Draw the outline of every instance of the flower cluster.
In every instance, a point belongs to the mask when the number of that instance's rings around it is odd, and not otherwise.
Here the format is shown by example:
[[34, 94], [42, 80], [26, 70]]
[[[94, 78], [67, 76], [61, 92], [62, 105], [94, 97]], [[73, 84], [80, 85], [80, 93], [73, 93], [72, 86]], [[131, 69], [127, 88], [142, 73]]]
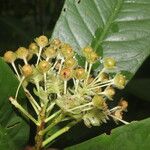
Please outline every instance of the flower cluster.
[[[118, 105], [114, 108], [109, 109], [108, 102], [112, 100], [115, 94], [115, 88], [122, 89], [125, 87], [126, 81], [125, 76], [119, 73], [113, 76], [109, 76], [109, 71], [116, 68], [116, 63], [115, 59], [110, 57], [102, 58], [89, 46], [82, 49], [82, 53], [85, 58], [85, 66], [80, 66], [76, 58], [76, 54], [73, 49], [69, 44], [63, 42], [58, 39], [49, 40], [46, 36], [43, 35], [35, 39], [35, 42], [31, 43], [28, 48], [22, 47], [18, 48], [16, 52], [11, 51], [7, 51], [4, 55], [4, 60], [12, 65], [20, 83], [17, 90], [15, 98], [10, 98], [11, 103], [21, 111], [27, 116], [39, 127], [43, 120], [48, 127], [40, 133], [45, 133], [49, 128], [49, 122], [57, 122], [68, 120], [73, 120], [77, 122], [83, 120], [87, 127], [95, 126], [99, 126], [102, 122], [106, 122], [111, 116], [115, 121], [121, 121], [124, 123], [128, 123], [122, 120], [122, 112], [126, 111], [128, 103], [124, 100], [121, 100]], [[18, 92], [22, 85], [27, 96], [38, 117], [42, 112], [44, 117], [42, 119], [34, 118], [17, 102], [17, 98]], [[101, 62], [103, 69], [95, 73], [92, 67], [97, 62]], [[24, 62], [17, 66], [15, 63], [16, 59], [20, 59]], [[32, 89], [28, 90], [28, 85], [32, 82]], [[37, 61], [33, 63], [35, 59]], [[47, 144], [47, 141], [43, 144]], [[32, 95], [36, 95], [36, 97]]]

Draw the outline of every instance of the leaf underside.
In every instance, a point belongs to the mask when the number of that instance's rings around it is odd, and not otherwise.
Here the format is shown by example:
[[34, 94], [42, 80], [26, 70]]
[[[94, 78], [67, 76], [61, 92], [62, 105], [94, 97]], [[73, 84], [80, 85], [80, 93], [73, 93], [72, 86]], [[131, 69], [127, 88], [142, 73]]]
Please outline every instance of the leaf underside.
[[150, 0], [79, 0], [66, 0], [59, 19], [54, 30], [53, 34], [53, 38], [59, 37], [63, 41], [71, 44], [78, 53], [81, 54], [81, 48], [90, 45], [99, 53], [103, 53], [104, 57], [109, 56], [114, 57], [117, 61], [118, 70], [125, 70], [130, 72], [134, 74], [141, 65], [144, 60], [149, 56], [150, 52]]

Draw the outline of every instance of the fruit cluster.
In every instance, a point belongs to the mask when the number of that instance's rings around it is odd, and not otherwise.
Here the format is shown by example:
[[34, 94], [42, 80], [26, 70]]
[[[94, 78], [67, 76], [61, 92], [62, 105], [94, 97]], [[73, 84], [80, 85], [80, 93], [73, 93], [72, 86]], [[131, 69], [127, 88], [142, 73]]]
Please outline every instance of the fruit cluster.
[[[36, 38], [34, 42], [29, 45], [29, 48], [22, 47], [18, 48], [16, 52], [11, 51], [7, 51], [4, 55], [4, 60], [12, 65], [20, 83], [17, 90], [15, 98], [10, 98], [11, 103], [21, 111], [27, 116], [38, 126], [40, 125], [42, 119], [34, 118], [17, 102], [17, 98], [18, 92], [21, 86], [22, 86], [30, 102], [38, 116], [41, 112], [44, 114], [44, 122], [50, 124], [47, 122], [53, 121], [53, 119], [60, 117], [60, 121], [71, 120], [79, 121], [84, 120], [85, 125], [89, 127], [94, 126], [99, 126], [102, 122], [106, 122], [106, 121], [110, 116], [116, 121], [121, 121], [125, 123], [122, 119], [122, 112], [126, 111], [128, 103], [124, 100], [121, 100], [117, 107], [110, 109], [109, 110], [108, 103], [109, 100], [113, 100], [113, 96], [115, 95], [115, 88], [122, 89], [125, 87], [126, 81], [125, 76], [119, 73], [113, 76], [109, 76], [109, 71], [116, 68], [116, 62], [114, 58], [109, 57], [103, 58], [96, 53], [90, 46], [86, 47], [81, 50], [83, 55], [85, 58], [85, 66], [80, 66], [76, 58], [76, 54], [72, 47], [68, 44], [63, 42], [58, 39], [49, 40], [46, 36], [42, 35], [42, 36]], [[95, 73], [91, 66], [97, 62], [101, 62], [103, 69]], [[20, 58], [23, 62], [18, 65], [15, 61]], [[30, 90], [28, 88], [31, 83]]]

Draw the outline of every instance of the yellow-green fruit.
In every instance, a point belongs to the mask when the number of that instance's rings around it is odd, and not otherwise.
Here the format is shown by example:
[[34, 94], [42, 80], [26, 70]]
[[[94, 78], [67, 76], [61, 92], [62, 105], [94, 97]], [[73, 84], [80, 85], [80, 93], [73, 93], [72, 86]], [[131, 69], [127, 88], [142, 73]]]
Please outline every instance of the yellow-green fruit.
[[126, 83], [126, 79], [124, 75], [120, 74], [117, 74], [114, 79], [114, 81], [113, 81], [115, 86], [120, 89], [123, 89], [124, 88]]
[[96, 52], [92, 51], [94, 52], [92, 52], [89, 54], [89, 58], [88, 58], [90, 63], [95, 63], [98, 59], [99, 58]]
[[72, 58], [67, 58], [64, 63], [65, 66], [68, 67], [72, 68], [76, 66], [77, 63], [75, 59], [71, 57]]
[[72, 47], [68, 44], [63, 44], [61, 48], [61, 52], [63, 56], [67, 58], [75, 56], [74, 55], [74, 53]]
[[83, 49], [83, 53], [87, 54], [93, 52], [93, 51], [92, 47], [88, 47], [90, 46], [86, 47]]
[[99, 74], [99, 79], [98, 77], [99, 81], [104, 82], [109, 80], [109, 75], [106, 73], [104, 72]]
[[40, 72], [44, 73], [48, 71], [50, 69], [50, 65], [48, 61], [42, 60], [44, 61], [42, 61], [38, 64], [38, 68]]
[[118, 105], [122, 107], [121, 108], [123, 111], [127, 109], [128, 105], [128, 102], [125, 100], [121, 100]]
[[33, 70], [31, 66], [29, 65], [24, 65], [22, 68], [22, 72], [25, 77], [28, 77], [32, 75], [33, 74]]
[[57, 37], [55, 40], [54, 38], [51, 42], [51, 43], [53, 46], [58, 48], [61, 44], [61, 42]]
[[30, 44], [29, 47], [29, 51], [34, 54], [38, 54], [38, 51], [39, 49], [36, 43], [35, 44], [34, 42]]
[[64, 80], [69, 80], [72, 76], [72, 70], [69, 68], [63, 68], [60, 73], [60, 77]]
[[74, 71], [74, 76], [75, 78], [81, 80], [79, 79], [84, 79], [86, 76], [85, 69], [80, 67], [78, 69], [77, 67]]
[[93, 105], [98, 108], [102, 108], [104, 104], [105, 101], [104, 100], [102, 96], [96, 95], [95, 95], [92, 100]]
[[43, 35], [42, 35], [35, 39], [36, 42], [39, 47], [44, 47], [48, 45], [49, 41], [47, 37]]
[[44, 51], [44, 55], [48, 58], [52, 58], [56, 56], [57, 52], [56, 49], [49, 47], [45, 49], [47, 50]]
[[105, 95], [109, 98], [112, 98], [115, 94], [115, 89], [112, 87], [107, 87], [104, 91]]
[[116, 66], [116, 62], [114, 58], [108, 57], [106, 58], [104, 58], [104, 63], [103, 61], [104, 67], [104, 68], [108, 69], [112, 69]]
[[15, 61], [16, 59], [16, 54], [12, 51], [7, 51], [4, 55], [4, 59], [6, 62], [11, 63]]
[[28, 57], [29, 53], [28, 49], [27, 49], [24, 47], [19, 47], [16, 52], [17, 58], [24, 59], [26, 59]]

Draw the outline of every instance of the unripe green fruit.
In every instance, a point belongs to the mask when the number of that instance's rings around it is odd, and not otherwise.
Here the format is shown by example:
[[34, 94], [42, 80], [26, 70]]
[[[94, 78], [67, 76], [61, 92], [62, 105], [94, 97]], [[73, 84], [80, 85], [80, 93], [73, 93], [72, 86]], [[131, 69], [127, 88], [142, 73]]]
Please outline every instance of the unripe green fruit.
[[75, 78], [81, 80], [79, 79], [84, 79], [86, 76], [85, 69], [80, 67], [78, 69], [77, 67], [74, 71], [74, 76]]
[[47, 37], [43, 35], [39, 36], [39, 37], [35, 39], [35, 41], [39, 47], [44, 47], [48, 45], [49, 41]]
[[44, 61], [42, 61], [38, 64], [38, 68], [40, 72], [44, 73], [48, 71], [50, 69], [50, 65], [48, 61], [42, 60]]
[[24, 65], [22, 68], [22, 72], [25, 77], [28, 77], [32, 75], [33, 74], [33, 70], [31, 66], [29, 65]]
[[52, 58], [56, 56], [57, 52], [56, 49], [49, 47], [45, 49], [47, 50], [44, 51], [44, 55], [48, 58]]
[[35, 44], [34, 42], [30, 44], [29, 47], [29, 51], [34, 54], [38, 54], [38, 51], [39, 49], [36, 43]]
[[72, 68], [76, 66], [77, 63], [75, 59], [71, 57], [72, 58], [67, 58], [64, 63], [65, 66], [68, 67]]
[[104, 82], [109, 80], [109, 75], [107, 73], [103, 72], [104, 73], [100, 73], [98, 80], [99, 78], [99, 81]]
[[63, 44], [61, 48], [61, 52], [63, 56], [67, 58], [75, 56], [74, 55], [74, 53], [72, 47], [68, 44]]
[[122, 107], [121, 108], [123, 111], [127, 109], [128, 105], [128, 102], [127, 101], [122, 99], [122, 101], [121, 99], [118, 105]]
[[29, 53], [28, 49], [27, 49], [24, 47], [19, 47], [16, 52], [17, 58], [24, 59], [26, 59], [28, 57]]
[[98, 108], [102, 108], [104, 104], [104, 100], [102, 96], [96, 95], [95, 95], [92, 100], [93, 105]]
[[104, 91], [105, 95], [109, 98], [111, 99], [115, 94], [115, 89], [112, 87], [107, 87]]
[[116, 62], [114, 58], [108, 57], [106, 58], [104, 58], [104, 63], [103, 61], [104, 67], [104, 68], [108, 69], [112, 69], [116, 66]]
[[51, 42], [51, 43], [53, 46], [58, 48], [61, 44], [61, 42], [57, 37], [55, 40], [54, 38]]
[[16, 59], [16, 54], [12, 51], [7, 51], [4, 55], [4, 59], [6, 62], [11, 63], [15, 61]]
[[125, 87], [126, 81], [125, 76], [124, 76], [121, 74], [117, 74], [114, 79], [114, 81], [113, 81], [115, 86], [120, 89], [123, 89]]
[[72, 70], [69, 68], [63, 68], [60, 73], [60, 77], [64, 80], [69, 80], [72, 76]]
[[97, 54], [95, 53], [97, 52], [92, 51], [94, 52], [89, 53], [89, 58], [88, 58], [90, 63], [95, 63], [98, 59], [99, 58]]

